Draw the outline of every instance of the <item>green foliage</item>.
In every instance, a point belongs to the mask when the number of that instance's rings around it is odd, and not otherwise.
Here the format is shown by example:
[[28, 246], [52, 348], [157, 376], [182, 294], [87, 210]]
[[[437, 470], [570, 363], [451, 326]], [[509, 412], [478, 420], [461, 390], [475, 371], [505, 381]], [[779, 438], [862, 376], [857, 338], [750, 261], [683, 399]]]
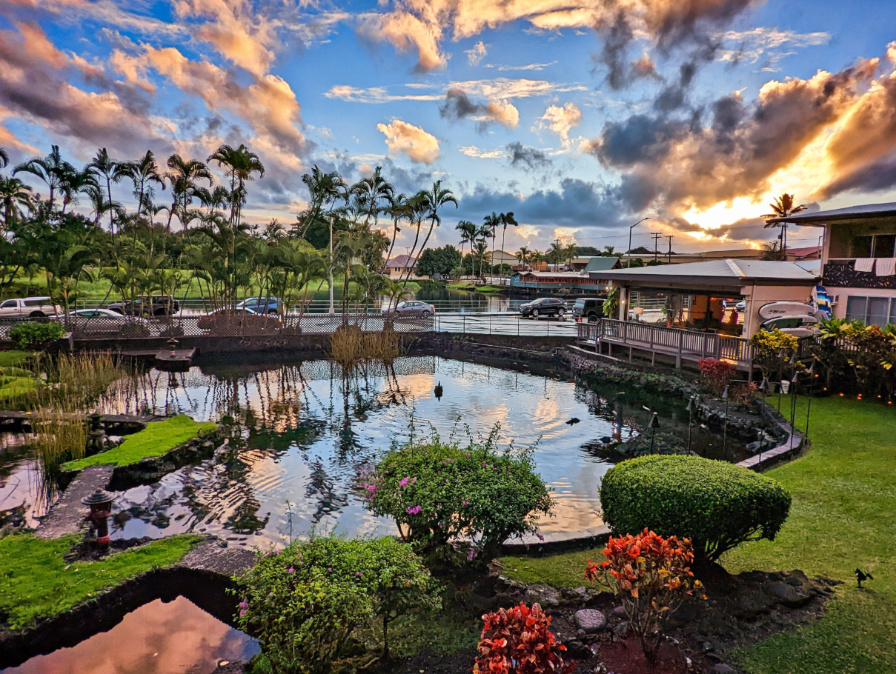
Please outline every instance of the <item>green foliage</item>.
[[608, 318], [614, 319], [617, 317], [619, 304], [620, 292], [619, 287], [613, 287], [608, 291], [607, 296], [602, 307], [603, 315]]
[[7, 368], [14, 367], [19, 368], [25, 365], [32, 354], [25, 351], [12, 350], [10, 351], [0, 351], [0, 367]]
[[327, 673], [341, 648], [356, 629], [375, 621], [383, 625], [384, 649], [388, 654], [388, 624], [398, 617], [418, 610], [433, 611], [440, 608], [436, 585], [420, 560], [409, 547], [391, 538], [344, 540], [330, 536], [292, 544], [280, 552], [274, 550], [258, 554], [256, 565], [244, 575], [234, 578], [240, 600], [237, 620], [239, 627], [260, 639], [264, 654], [275, 672]]
[[[401, 536], [423, 554], [460, 561], [465, 547], [467, 562], [479, 557], [479, 563], [486, 563], [495, 555], [505, 540], [535, 531], [538, 517], [551, 511], [552, 503], [547, 487], [534, 469], [531, 452], [509, 448], [500, 454], [495, 447], [496, 429], [485, 443], [463, 446], [442, 443], [436, 436], [425, 442], [413, 442], [389, 452], [372, 473], [362, 480], [369, 508], [374, 514], [390, 516], [396, 521]], [[460, 543], [459, 538], [473, 543]]]
[[64, 464], [63, 468], [67, 470], [80, 470], [93, 465], [128, 465], [144, 459], [163, 455], [172, 449], [204, 432], [208, 432], [216, 428], [216, 424], [212, 422], [196, 422], [184, 414], [159, 422], [149, 423], [145, 429], [127, 437], [119, 446], [107, 451]]
[[746, 541], [761, 538], [773, 540], [788, 516], [791, 500], [789, 494], [774, 480], [735, 465], [694, 456], [647, 456], [620, 463], [605, 474], [600, 493], [605, 522], [618, 534], [642, 531], [645, 527], [663, 536], [675, 536], [692, 539], [696, 559], [714, 561], [724, 553]]
[[63, 326], [57, 322], [25, 322], [14, 325], [8, 332], [9, 339], [13, 341], [17, 348], [24, 350], [33, 350], [45, 348], [48, 344], [61, 338], [65, 332]]
[[32, 534], [16, 534], [0, 539], [0, 614], [5, 614], [8, 625], [13, 629], [21, 629], [42, 618], [46, 618], [67, 610], [109, 588], [158, 567], [170, 566], [182, 558], [201, 538], [194, 536], [174, 536], [114, 554], [100, 561], [67, 563], [64, 558], [78, 539], [74, 536], [46, 540], [37, 538]]
[[460, 267], [462, 263], [462, 258], [460, 252], [450, 244], [443, 247], [426, 249], [420, 256], [417, 264], [416, 271], [419, 275], [431, 277], [436, 274], [449, 275], [455, 267]]
[[750, 339], [750, 343], [753, 349], [753, 360], [760, 368], [764, 377], [772, 381], [779, 381], [783, 379], [786, 368], [797, 350], [799, 342], [795, 336], [784, 333], [778, 329], [771, 331], [762, 330], [753, 335]]

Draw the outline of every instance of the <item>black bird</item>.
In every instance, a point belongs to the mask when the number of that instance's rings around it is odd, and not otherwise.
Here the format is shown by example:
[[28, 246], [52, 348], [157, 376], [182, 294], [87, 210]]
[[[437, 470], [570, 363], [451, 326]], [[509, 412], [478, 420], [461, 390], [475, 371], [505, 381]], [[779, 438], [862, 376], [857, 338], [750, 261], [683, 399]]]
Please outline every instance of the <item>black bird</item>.
[[873, 580], [873, 576], [869, 573], [866, 574], [857, 568], [855, 571], [855, 575], [857, 579], [858, 583], [858, 588], [862, 589], [862, 582], [868, 580]]
[[576, 424], [580, 422], [580, 419], [573, 417], [574, 418], [570, 418], [567, 422], [564, 422], [568, 425], [572, 425]]
[[612, 438], [609, 436], [604, 436], [600, 438], [601, 442], [605, 444], [608, 444], [612, 442]]
[[443, 394], [443, 388], [440, 382], [435, 386], [434, 390], [434, 394], [438, 401], [439, 400], [440, 400]]

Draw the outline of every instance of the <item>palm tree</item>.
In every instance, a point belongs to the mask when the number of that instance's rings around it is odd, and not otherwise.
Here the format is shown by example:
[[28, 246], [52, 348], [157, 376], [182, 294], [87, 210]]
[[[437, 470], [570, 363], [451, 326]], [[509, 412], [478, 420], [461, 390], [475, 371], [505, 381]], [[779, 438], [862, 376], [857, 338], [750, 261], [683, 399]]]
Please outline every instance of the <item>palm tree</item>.
[[499, 216], [499, 220], [502, 227], [502, 254], [504, 251], [505, 238], [507, 225], [510, 225], [516, 227], [519, 223], [515, 220], [513, 211], [506, 213], [501, 213]]
[[547, 251], [546, 256], [548, 262], [553, 262], [555, 266], [555, 270], [556, 272], [560, 261], [563, 259], [565, 248], [558, 240], [551, 243], [551, 248]]
[[[807, 208], [804, 204], [794, 206], [794, 196], [785, 192], [770, 205], [773, 213], [761, 216], [768, 219], [775, 218], [785, 218], [803, 211]], [[779, 222], [766, 222], [765, 228], [776, 227], [782, 228], [779, 237], [781, 254], [786, 261], [786, 235], [787, 223], [783, 221]]]
[[571, 242], [564, 247], [564, 253], [568, 269], [571, 270], [572, 268], [572, 260], [577, 256], [578, 252], [578, 248], [575, 242]]
[[386, 258], [387, 263], [391, 257], [397, 235], [401, 230], [398, 224], [401, 219], [407, 217], [409, 213], [408, 198], [402, 193], [391, 198], [387, 211], [391, 218], [393, 223], [393, 231], [391, 241]]
[[615, 251], [615, 246], [604, 246], [604, 249], [600, 256], [611, 257], [619, 255]]
[[242, 207], [245, 202], [246, 194], [245, 183], [254, 179], [254, 173], [263, 178], [265, 170], [258, 156], [249, 150], [243, 143], [237, 149], [225, 144], [221, 146], [206, 161], [216, 161], [231, 178], [231, 192], [230, 197], [231, 209], [230, 220], [231, 224], [238, 224], [240, 220]]
[[23, 210], [32, 208], [32, 199], [31, 188], [17, 178], [11, 177], [0, 177], [0, 209], [3, 215], [4, 226], [7, 230], [22, 218]]
[[[302, 181], [308, 187], [311, 198], [308, 223], [321, 219], [326, 206], [332, 204], [341, 197], [346, 187], [344, 179], [336, 172], [325, 173], [314, 165], [311, 174], [302, 175]], [[333, 257], [333, 221], [336, 216], [334, 212], [327, 212], [330, 227], [329, 246], [329, 260], [328, 264], [330, 304], [329, 309], [330, 314], [334, 314]]]
[[61, 158], [58, 145], [52, 145], [50, 153], [45, 157], [38, 157], [17, 165], [13, 171], [13, 175], [23, 172], [34, 175], [43, 181], [49, 188], [48, 208], [52, 211], [56, 192], [65, 179], [67, 174], [74, 171], [74, 167], [69, 163]]
[[94, 175], [88, 167], [80, 171], [70, 164], [64, 171], [62, 178], [59, 184], [59, 191], [63, 199], [63, 206], [61, 212], [64, 215], [69, 205], [77, 204], [79, 194], [86, 193], [93, 188], [98, 187], [98, 184]]
[[188, 205], [196, 193], [198, 187], [197, 182], [201, 179], [207, 180], [210, 188], [213, 183], [213, 177], [205, 164], [198, 160], [185, 160], [178, 154], [172, 154], [167, 161], [167, 165], [170, 170], [167, 177], [172, 187], [173, 204], [169, 214], [167, 228], [170, 233], [171, 217], [177, 214], [185, 230], [187, 226], [184, 222]]
[[519, 250], [516, 254], [516, 257], [522, 266], [525, 266], [529, 257], [530, 252], [527, 247], [523, 246]]
[[150, 209], [154, 190], [151, 184], [155, 183], [165, 190], [165, 181], [154, 158], [152, 151], [147, 151], [145, 155], [137, 161], [121, 164], [123, 174], [133, 182], [134, 186], [133, 194], [137, 201], [137, 208], [136, 217], [139, 217], [144, 208]]
[[[487, 256], [488, 249], [487, 236], [483, 233], [487, 231], [480, 227], [479, 232], [481, 238], [474, 239], [473, 244], [472, 253], [474, 257], [474, 262], [477, 258], [479, 261], [479, 277], [482, 278], [484, 277], [483, 273], [484, 261]], [[474, 268], [474, 275], [475, 273], [475, 266]]]
[[492, 253], [490, 259], [491, 272], [494, 273], [494, 252], [497, 226], [501, 224], [499, 215], [493, 211], [490, 215], [485, 216], [483, 222], [483, 227], [487, 229], [489, 233], [485, 236], [490, 236], [492, 239]]
[[378, 223], [378, 214], [389, 209], [394, 193], [394, 186], [382, 177], [382, 167], [377, 166], [371, 176], [363, 179], [352, 188], [360, 198], [366, 214], [365, 227], [369, 228], [371, 217], [374, 221], [374, 227]]
[[461, 235], [460, 245], [462, 260], [463, 258], [463, 247], [465, 243], [469, 242], [472, 250], [472, 244], [477, 232], [477, 226], [472, 222], [465, 220], [460, 220], [455, 227], [456, 230], [460, 231]]
[[421, 246], [420, 250], [421, 254], [425, 249], [434, 227], [440, 225], [441, 219], [438, 213], [439, 209], [452, 202], [458, 208], [458, 203], [451, 190], [442, 188], [441, 184], [441, 180], [436, 180], [433, 184], [432, 189], [421, 193], [426, 210], [428, 211], [425, 217], [430, 220], [430, 226], [426, 236]]
[[127, 177], [129, 172], [127, 164], [117, 162], [111, 159], [105, 147], [98, 150], [96, 155], [87, 166], [87, 170], [97, 178], [101, 178], [105, 179], [106, 184], [110, 218], [110, 232], [114, 233], [114, 211], [111, 190], [111, 184], [120, 182], [123, 178]]
[[5, 149], [0, 148], [0, 168], [5, 168], [9, 163], [9, 156]]

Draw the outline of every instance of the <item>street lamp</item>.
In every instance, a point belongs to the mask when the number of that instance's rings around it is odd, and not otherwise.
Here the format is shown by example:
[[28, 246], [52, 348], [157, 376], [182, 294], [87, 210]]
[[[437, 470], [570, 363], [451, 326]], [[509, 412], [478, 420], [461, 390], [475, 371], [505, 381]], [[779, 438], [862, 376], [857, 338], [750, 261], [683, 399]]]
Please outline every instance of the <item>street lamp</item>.
[[725, 400], [725, 417], [723, 435], [723, 458], [727, 457], [727, 427], [728, 423], [729, 401], [729, 386], [726, 385], [721, 397]]
[[651, 448], [650, 453], [652, 454], [654, 450], [655, 436], [656, 428], [659, 428], [658, 413], [654, 411], [649, 425], [652, 431], [651, 436]]
[[627, 268], [630, 268], [631, 259], [630, 254], [631, 256], [632, 238], [632, 232], [633, 228], [642, 222], [650, 219], [649, 217], [645, 217], [637, 222], [630, 226], [629, 241], [628, 249], [627, 253], [629, 256], [627, 263]]
[[695, 396], [691, 394], [687, 405], [686, 410], [689, 414], [688, 428], [687, 443], [687, 449], [689, 455], [691, 452], [691, 436], [692, 430], [693, 412], [695, 405]]

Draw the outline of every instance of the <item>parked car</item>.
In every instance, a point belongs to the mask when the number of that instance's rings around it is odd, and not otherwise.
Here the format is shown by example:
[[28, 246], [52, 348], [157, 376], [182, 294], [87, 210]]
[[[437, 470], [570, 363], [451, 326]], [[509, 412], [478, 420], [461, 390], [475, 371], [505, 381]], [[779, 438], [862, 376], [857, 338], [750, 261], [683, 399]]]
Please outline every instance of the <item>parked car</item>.
[[522, 317], [531, 316], [535, 318], [542, 316], [563, 316], [567, 309], [565, 302], [561, 298], [540, 298], [528, 303], [520, 304], [519, 311]]
[[435, 307], [425, 302], [417, 300], [399, 302], [395, 307], [390, 307], [382, 311], [384, 315], [411, 316], [421, 316], [426, 317], [434, 315], [435, 311]]
[[117, 313], [134, 316], [161, 316], [172, 315], [178, 312], [180, 308], [178, 301], [170, 295], [155, 295], [151, 296], [138, 298], [134, 301], [128, 300], [110, 304], [106, 308]]
[[199, 317], [197, 323], [198, 329], [207, 330], [217, 333], [245, 334], [250, 333], [270, 332], [279, 328], [281, 321], [277, 315], [260, 314], [246, 308], [222, 308]]
[[259, 314], [279, 314], [282, 309], [282, 303], [277, 297], [254, 297], [248, 298], [237, 304], [235, 308], [245, 308]]
[[572, 314], [578, 322], [584, 320], [590, 322], [594, 322], [603, 317], [603, 308], [604, 298], [580, 298], [575, 301], [572, 310]]
[[150, 335], [150, 323], [142, 317], [128, 316], [107, 309], [99, 308], [97, 309], [84, 309], [71, 312], [67, 318], [61, 316], [57, 319], [66, 323], [75, 334], [107, 334], [126, 337], [144, 337]]
[[63, 313], [62, 308], [52, 303], [51, 297], [28, 297], [30, 298], [13, 299], [9, 299], [0, 303], [0, 318], [42, 318], [57, 315]]

